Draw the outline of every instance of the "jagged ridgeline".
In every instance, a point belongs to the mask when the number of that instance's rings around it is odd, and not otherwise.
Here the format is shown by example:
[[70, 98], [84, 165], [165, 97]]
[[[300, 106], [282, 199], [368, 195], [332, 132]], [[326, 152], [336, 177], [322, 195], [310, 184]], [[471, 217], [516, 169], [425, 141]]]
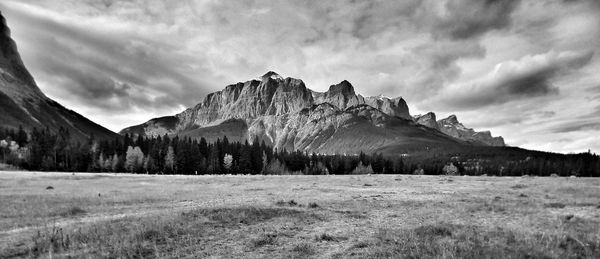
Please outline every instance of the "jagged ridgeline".
[[440, 131], [450, 136], [481, 145], [496, 146], [505, 146], [504, 139], [501, 137], [492, 137], [491, 132], [487, 131], [478, 132], [470, 128], [468, 128], [458, 121], [456, 115], [451, 115], [445, 119], [437, 120], [435, 113], [431, 112], [422, 115], [413, 116], [415, 121], [420, 124]]
[[188, 136], [194, 138], [204, 137], [209, 141], [213, 141], [226, 135], [230, 140], [239, 141], [258, 139], [278, 149], [295, 150], [331, 154], [336, 153], [356, 154], [362, 152], [375, 152], [392, 147], [403, 147], [408, 148], [467, 145], [504, 145], [503, 139], [496, 141], [490, 134], [462, 133], [465, 127], [455, 127], [461, 134], [443, 130], [439, 127], [423, 126], [410, 115], [406, 101], [402, 97], [392, 98], [381, 96], [366, 97], [356, 93], [351, 83], [345, 80], [329, 87], [327, 92], [318, 92], [308, 89], [302, 80], [289, 77], [285, 78], [271, 71], [257, 79], [226, 86], [223, 90], [209, 94], [196, 106], [176, 115], [153, 119], [143, 124], [123, 129], [120, 133], [125, 134], [148, 136], [171, 135]]

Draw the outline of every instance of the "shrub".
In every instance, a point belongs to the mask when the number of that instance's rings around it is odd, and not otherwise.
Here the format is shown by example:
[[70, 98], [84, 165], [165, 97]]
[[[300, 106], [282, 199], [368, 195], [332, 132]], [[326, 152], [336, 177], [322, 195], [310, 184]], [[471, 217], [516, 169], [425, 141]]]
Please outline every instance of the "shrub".
[[315, 241], [336, 241], [336, 238], [326, 233], [322, 233], [322, 234], [315, 236]]
[[566, 207], [566, 205], [562, 203], [556, 202], [554, 203], [549, 203], [545, 204], [545, 207], [550, 208], [562, 208]]
[[292, 199], [292, 200], [287, 201], [287, 202], [283, 200], [280, 200], [275, 203], [278, 206], [298, 206], [298, 203]]
[[255, 238], [250, 241], [250, 245], [255, 248], [262, 247], [262, 246], [271, 245], [275, 244], [277, 236], [277, 234], [273, 233], [264, 233]]
[[513, 186], [510, 187], [513, 189], [522, 189], [527, 188], [527, 185], [521, 184], [517, 184]]
[[266, 208], [244, 207], [238, 208], [227, 208], [205, 209], [201, 209], [190, 212], [183, 213], [184, 216], [188, 218], [194, 218], [200, 215], [208, 218], [221, 224], [239, 224], [239, 223], [248, 225], [253, 224], [274, 218], [289, 216], [301, 215], [303, 213], [297, 210], [281, 208]]
[[50, 212], [50, 216], [57, 216], [66, 217], [70, 217], [86, 213], [86, 211], [81, 208], [77, 206], [70, 206], [72, 207], [65, 208], [61, 208], [51, 213]]

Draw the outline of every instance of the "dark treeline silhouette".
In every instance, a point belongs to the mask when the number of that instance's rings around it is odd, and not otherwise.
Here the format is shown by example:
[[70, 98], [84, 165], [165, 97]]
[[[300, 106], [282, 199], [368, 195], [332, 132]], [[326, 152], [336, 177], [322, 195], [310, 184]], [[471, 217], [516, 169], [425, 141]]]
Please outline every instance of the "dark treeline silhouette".
[[203, 137], [199, 140], [167, 136], [146, 138], [127, 135], [110, 140], [97, 140], [92, 137], [87, 141], [81, 142], [72, 138], [69, 131], [62, 128], [57, 132], [33, 128], [29, 133], [22, 128], [16, 129], [0, 129], [1, 162], [29, 170], [83, 172], [121, 172], [159, 174], [449, 174], [518, 176], [523, 175], [600, 176], [600, 160], [598, 155], [589, 153], [573, 154], [560, 154], [527, 150], [518, 148], [506, 147], [502, 148], [469, 146], [431, 148], [427, 147], [389, 152], [397, 155], [368, 154], [350, 155], [335, 155], [311, 154], [299, 151], [289, 152], [285, 150], [277, 150], [256, 139], [250, 143], [230, 142], [226, 136], [210, 144]]

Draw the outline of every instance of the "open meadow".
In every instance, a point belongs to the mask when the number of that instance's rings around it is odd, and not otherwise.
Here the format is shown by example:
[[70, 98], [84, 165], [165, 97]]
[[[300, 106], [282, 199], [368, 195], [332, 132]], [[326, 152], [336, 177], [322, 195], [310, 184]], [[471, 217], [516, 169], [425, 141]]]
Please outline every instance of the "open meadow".
[[392, 175], [298, 176], [178, 176], [115, 174], [20, 172], [0, 171], [0, 258], [27, 257], [79, 257], [90, 258], [173, 257], [200, 258], [204, 257], [249, 258], [405, 258], [600, 258], [600, 179], [588, 178], [530, 177], [483, 177]]

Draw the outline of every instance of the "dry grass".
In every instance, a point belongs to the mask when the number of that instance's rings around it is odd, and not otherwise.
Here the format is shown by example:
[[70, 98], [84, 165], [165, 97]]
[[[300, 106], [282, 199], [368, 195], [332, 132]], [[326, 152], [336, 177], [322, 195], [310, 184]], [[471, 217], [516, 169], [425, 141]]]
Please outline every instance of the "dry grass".
[[[166, 217], [137, 219], [133, 218], [93, 224], [68, 230], [57, 227], [39, 230], [32, 238], [32, 243], [16, 248], [3, 256], [9, 257], [16, 256], [38, 257], [52, 254], [56, 256], [78, 256], [82, 255], [115, 258], [179, 257], [188, 254], [197, 244], [211, 244], [215, 245], [221, 240], [214, 240], [215, 237], [226, 239], [226, 235], [231, 235], [239, 229], [256, 229], [251, 225], [268, 222], [276, 218], [282, 218], [287, 221], [295, 221], [302, 217], [308, 220], [316, 220], [311, 215], [304, 212], [289, 209], [242, 207], [236, 208], [198, 209], [179, 213]], [[250, 239], [251, 248], [257, 248], [274, 244], [278, 234], [267, 233]], [[240, 232], [238, 238], [242, 240], [247, 237]], [[206, 255], [201, 253], [195, 255], [200, 256]]]
[[548, 234], [530, 233], [507, 229], [501, 227], [489, 228], [474, 226], [456, 225], [441, 223], [433, 225], [427, 225], [411, 229], [381, 229], [366, 241], [361, 241], [336, 256], [340, 258], [431, 258], [439, 257], [452, 258], [597, 258], [600, 254], [600, 242], [597, 225], [593, 226], [590, 222], [580, 223], [592, 228], [584, 230], [569, 224], [563, 225], [565, 233], [557, 234]]
[[0, 176], [0, 258], [25, 257], [86, 257], [136, 258], [189, 257], [260, 258], [570, 258], [600, 258], [600, 198], [599, 179], [470, 177], [377, 175], [365, 176], [139, 176], [135, 175], [2, 172]]

